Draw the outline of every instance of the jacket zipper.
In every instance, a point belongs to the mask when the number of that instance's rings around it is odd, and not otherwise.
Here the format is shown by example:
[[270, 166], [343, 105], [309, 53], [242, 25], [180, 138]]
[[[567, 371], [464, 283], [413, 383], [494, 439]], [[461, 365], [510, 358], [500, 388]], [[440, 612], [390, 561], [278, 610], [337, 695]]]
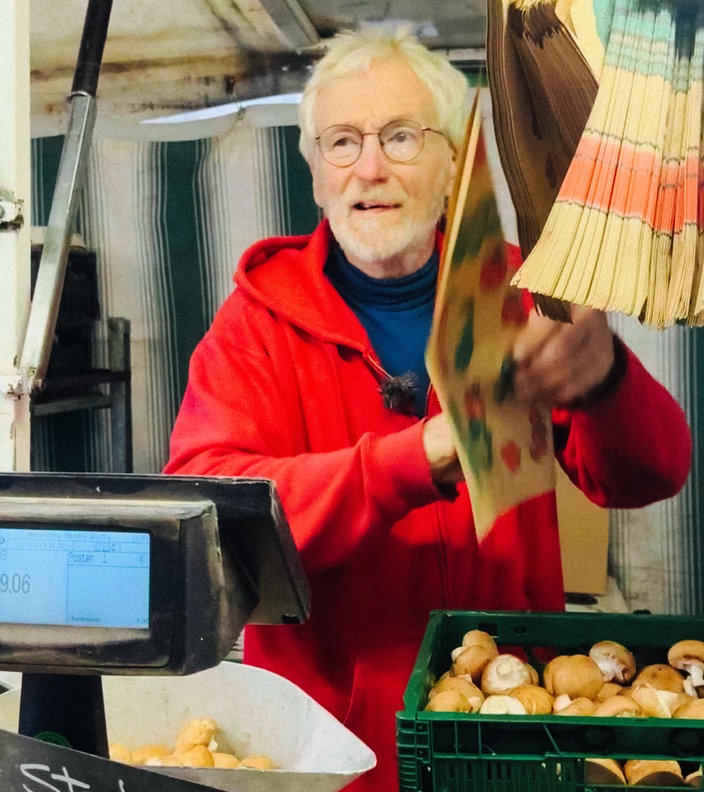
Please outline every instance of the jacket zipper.
[[[436, 551], [439, 569], [439, 585], [441, 602], [444, 607], [450, 601], [448, 592], [451, 587], [448, 570], [446, 543], [444, 537], [445, 516], [441, 500], [433, 504], [433, 512], [435, 516], [435, 524], [438, 540]], [[362, 355], [372, 369], [383, 378], [390, 377], [381, 364], [371, 352], [367, 352]], [[431, 397], [434, 392], [431, 384], [426, 393], [425, 414], [427, 418]]]

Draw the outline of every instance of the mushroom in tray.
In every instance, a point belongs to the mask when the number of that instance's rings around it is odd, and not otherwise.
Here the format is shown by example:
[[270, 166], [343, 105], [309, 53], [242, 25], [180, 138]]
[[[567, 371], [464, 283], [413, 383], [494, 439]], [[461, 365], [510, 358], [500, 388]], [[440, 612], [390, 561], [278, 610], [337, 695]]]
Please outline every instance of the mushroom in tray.
[[694, 696], [704, 696], [704, 641], [690, 639], [677, 642], [670, 647], [667, 658], [670, 665], [674, 668], [686, 673], [685, 691]]
[[598, 703], [592, 714], [596, 717], [644, 717], [644, 713], [638, 702], [628, 696], [622, 695], [619, 695], [610, 697], [604, 701]]
[[683, 703], [672, 712], [672, 717], [678, 719], [691, 719], [695, 720], [704, 719], [704, 699], [688, 697], [689, 700]]
[[[450, 711], [466, 711], [475, 712], [479, 710], [484, 697], [479, 687], [466, 677], [454, 676], [449, 673], [444, 673], [431, 688], [428, 694], [428, 704], [425, 709], [432, 711], [448, 711], [446, 707], [450, 707]], [[468, 705], [468, 709], [455, 709], [464, 703], [458, 696], [464, 697]], [[430, 703], [440, 694], [446, 694], [433, 704]]]
[[636, 670], [636, 662], [633, 653], [620, 643], [612, 640], [604, 640], [596, 643], [589, 649], [589, 656], [597, 663], [603, 674], [604, 682], [615, 682], [621, 684], [627, 684], [634, 677]]
[[489, 662], [482, 672], [481, 683], [481, 689], [485, 695], [505, 693], [511, 689], [521, 685], [534, 683], [536, 676], [535, 669], [518, 657], [509, 653], [501, 653]]
[[602, 701], [612, 696], [622, 693], [627, 689], [623, 685], [616, 682], [605, 682], [594, 699], [597, 701]]
[[497, 693], [488, 695], [484, 700], [480, 709], [480, 714], [503, 715], [524, 715], [528, 714], [524, 704], [517, 698], [508, 694]]
[[428, 700], [424, 710], [431, 712], [470, 712], [474, 711], [472, 705], [467, 697], [463, 693], [456, 689], [452, 689], [448, 688], [439, 692]]
[[627, 690], [626, 694], [638, 703], [646, 717], [671, 718], [676, 709], [695, 699], [684, 693], [678, 693], [668, 690], [663, 690], [645, 685], [640, 685]]
[[645, 685], [662, 690], [668, 690], [677, 693], [684, 693], [684, 678], [681, 673], [671, 666], [667, 664], [654, 663], [643, 667], [638, 673], [632, 683], [632, 687], [637, 687], [641, 685]]
[[594, 700], [604, 683], [602, 671], [594, 660], [587, 655], [579, 654], [572, 655], [560, 655], [552, 659], [546, 666], [543, 672], [543, 682], [546, 689], [555, 696], [567, 695], [572, 699], [583, 697]]
[[487, 632], [477, 629], [473, 629], [464, 634], [461, 645], [451, 652], [452, 662], [452, 673], [456, 676], [470, 676], [474, 682], [478, 682], [486, 665], [499, 654], [499, 650], [493, 637]]
[[557, 715], [577, 717], [592, 716], [596, 707], [596, 703], [592, 700], [583, 696], [572, 699], [565, 694], [555, 698], [553, 708], [553, 713]]
[[550, 714], [552, 712], [554, 697], [542, 687], [531, 683], [527, 683], [518, 686], [509, 690], [507, 694], [519, 700], [524, 707], [527, 714], [536, 715]]
[[484, 647], [494, 656], [499, 655], [499, 650], [495, 640], [492, 635], [485, 631], [478, 629], [473, 629], [466, 632], [462, 639], [462, 646], [466, 647], [479, 645]]
[[585, 759], [584, 768], [584, 774], [585, 782], [592, 784], [613, 785], [625, 785], [626, 781], [622, 767], [616, 760], [606, 757], [589, 757]]
[[475, 682], [479, 681], [485, 668], [492, 659], [497, 656], [498, 652], [494, 654], [487, 648], [481, 645], [474, 645], [470, 646], [462, 646], [452, 651], [452, 665], [451, 670], [453, 675], [471, 678]]
[[684, 781], [679, 763], [675, 760], [655, 759], [631, 759], [624, 762], [624, 774], [628, 785], [637, 786], [645, 786], [657, 788], [664, 787], [682, 786]]

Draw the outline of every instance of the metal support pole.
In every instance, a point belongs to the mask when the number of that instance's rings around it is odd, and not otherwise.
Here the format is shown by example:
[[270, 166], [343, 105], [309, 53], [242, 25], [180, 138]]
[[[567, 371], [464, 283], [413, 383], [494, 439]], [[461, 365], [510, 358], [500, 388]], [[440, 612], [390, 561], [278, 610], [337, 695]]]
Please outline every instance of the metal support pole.
[[95, 95], [111, 9], [112, 0], [89, 0], [71, 95], [71, 107], [68, 131], [64, 142], [50, 214], [36, 280], [27, 330], [20, 366], [30, 390], [41, 386], [46, 372], [55, 329], [80, 191], [83, 185], [86, 161], [90, 147], [95, 119]]
[[31, 225], [30, 193], [31, 189], [29, 22], [29, 3], [12, 0], [0, 0], [0, 98], [2, 105], [0, 116], [0, 277], [2, 281], [0, 292], [0, 471], [29, 470], [30, 442], [29, 396], [22, 395], [23, 385], [17, 364], [29, 308]]
[[110, 317], [108, 321], [109, 343], [109, 368], [112, 373], [122, 375], [119, 379], [111, 380], [109, 385], [110, 393], [110, 412], [112, 459], [112, 472], [133, 473], [131, 401], [131, 378], [130, 321], [120, 317]]

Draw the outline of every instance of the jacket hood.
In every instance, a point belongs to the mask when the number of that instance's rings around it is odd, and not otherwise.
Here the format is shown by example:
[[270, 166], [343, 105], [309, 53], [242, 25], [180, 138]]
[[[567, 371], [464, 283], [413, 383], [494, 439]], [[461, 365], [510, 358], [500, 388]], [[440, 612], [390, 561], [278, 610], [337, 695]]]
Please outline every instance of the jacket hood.
[[325, 340], [347, 345], [366, 353], [371, 346], [362, 325], [323, 273], [333, 239], [327, 220], [323, 220], [311, 235], [266, 238], [256, 243], [244, 252], [234, 278], [237, 288], [243, 290], [251, 298], [265, 305], [269, 310], [303, 330]]

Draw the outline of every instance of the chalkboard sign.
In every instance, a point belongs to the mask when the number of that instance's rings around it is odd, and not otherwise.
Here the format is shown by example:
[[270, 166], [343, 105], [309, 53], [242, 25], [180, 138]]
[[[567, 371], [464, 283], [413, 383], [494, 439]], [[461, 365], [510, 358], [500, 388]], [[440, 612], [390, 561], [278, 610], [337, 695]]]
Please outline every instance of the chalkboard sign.
[[0, 730], [0, 789], [4, 792], [212, 792], [212, 788], [150, 770], [134, 767], [31, 738]]

